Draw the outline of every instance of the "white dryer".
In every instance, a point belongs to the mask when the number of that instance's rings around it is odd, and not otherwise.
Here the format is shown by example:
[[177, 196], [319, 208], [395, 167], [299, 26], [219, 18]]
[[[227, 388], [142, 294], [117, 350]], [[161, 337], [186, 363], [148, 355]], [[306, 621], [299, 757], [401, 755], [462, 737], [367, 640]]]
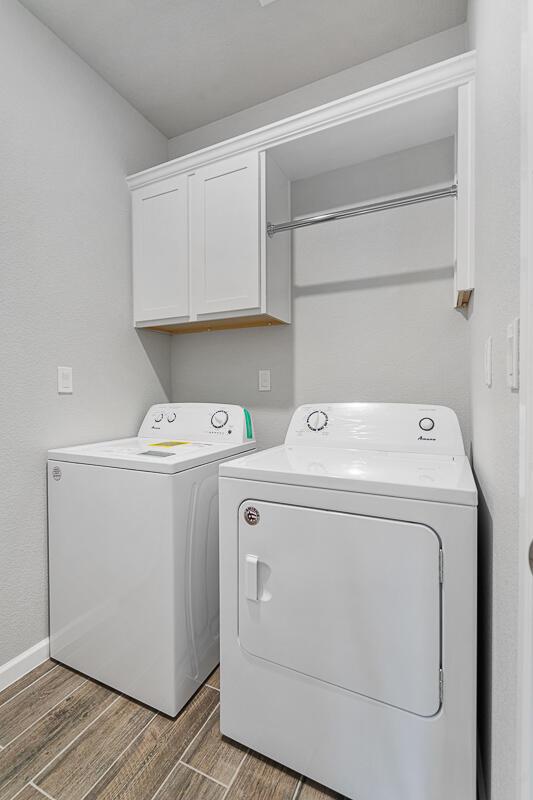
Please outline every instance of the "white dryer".
[[50, 623], [50, 656], [166, 714], [175, 716], [219, 661], [218, 504], [218, 464], [255, 447], [250, 413], [238, 406], [196, 403], [153, 405], [146, 415], [137, 437], [48, 451]]
[[293, 415], [284, 445], [220, 465], [221, 661], [221, 732], [354, 800], [475, 800], [476, 618], [476, 488], [454, 411], [439, 406], [349, 403], [302, 406]]

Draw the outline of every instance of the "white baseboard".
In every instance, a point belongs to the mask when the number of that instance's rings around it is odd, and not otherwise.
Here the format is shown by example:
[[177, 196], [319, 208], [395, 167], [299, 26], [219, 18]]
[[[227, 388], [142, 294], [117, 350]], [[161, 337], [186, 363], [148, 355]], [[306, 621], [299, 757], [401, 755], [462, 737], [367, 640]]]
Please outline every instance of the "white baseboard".
[[49, 638], [47, 637], [24, 652], [4, 664], [0, 666], [0, 691], [8, 686], [33, 669], [45, 661], [49, 656]]

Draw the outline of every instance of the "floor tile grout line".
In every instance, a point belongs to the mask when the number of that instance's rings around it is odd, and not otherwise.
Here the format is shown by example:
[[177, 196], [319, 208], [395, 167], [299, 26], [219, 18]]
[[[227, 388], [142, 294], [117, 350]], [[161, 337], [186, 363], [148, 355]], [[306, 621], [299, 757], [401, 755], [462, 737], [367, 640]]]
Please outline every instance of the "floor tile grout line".
[[225, 789], [227, 789], [228, 785], [213, 777], [193, 766], [181, 760], [177, 763], [191, 770], [205, 778], [215, 783]]
[[55, 800], [55, 798], [44, 790], [31, 781], [30, 781], [28, 785], [30, 785], [39, 793], [50, 800]]
[[101, 716], [107, 712], [123, 695], [119, 695], [114, 699], [84, 728], [63, 748], [32, 777], [31, 782], [35, 782], [40, 775], [48, 769], [52, 764], [55, 761], [67, 751], [81, 736], [99, 720]]
[[154, 721], [158, 716], [155, 711], [150, 719], [122, 751], [110, 765], [89, 788], [79, 800], [84, 800], [119, 760], [129, 749], [134, 743]]
[[206, 686], [210, 688], [215, 691], [220, 692], [220, 690], [219, 688], [212, 685], [208, 683], [205, 683], [204, 686]]
[[296, 786], [291, 800], [297, 800], [300, 789], [303, 784], [303, 775], [300, 775], [299, 778], [298, 782]]
[[174, 765], [150, 799], [151, 800], [155, 800], [158, 794], [169, 779], [172, 774], [177, 768], [180, 762], [185, 756], [192, 745], [211, 718], [219, 706], [218, 702], [212, 712], [208, 716], [191, 741], [182, 752]]
[[66, 699], [77, 692], [77, 691], [89, 681], [85, 679], [77, 686], [65, 695], [56, 703], [49, 708], [42, 715], [38, 717], [29, 725], [6, 744], [3, 747], [7, 749], [21, 736], [28, 731], [35, 725], [37, 724]]
[[220, 703], [218, 701], [214, 708], [210, 713], [193, 738], [186, 747], [180, 756], [179, 760], [183, 760], [187, 755], [188, 752], [191, 748], [204, 729], [208, 724], [213, 716], [220, 707]]
[[6, 700], [0, 703], [0, 709], [11, 702], [29, 689], [44, 678], [48, 676], [58, 668], [60, 664], [56, 664], [49, 670], [48, 670], [25, 687]]
[[250, 749], [246, 749], [242, 759], [237, 768], [226, 790], [221, 799], [222, 800], [226, 800], [227, 797], [241, 769], [247, 757], [250, 753]]

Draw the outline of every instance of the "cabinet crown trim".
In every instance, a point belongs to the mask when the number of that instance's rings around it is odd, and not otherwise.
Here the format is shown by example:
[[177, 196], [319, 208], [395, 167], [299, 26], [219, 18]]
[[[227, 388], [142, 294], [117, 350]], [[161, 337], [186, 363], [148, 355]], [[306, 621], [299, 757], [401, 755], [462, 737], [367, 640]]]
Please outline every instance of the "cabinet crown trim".
[[200, 166], [250, 150], [274, 146], [311, 133], [349, 121], [370, 113], [377, 113], [393, 106], [412, 101], [429, 94], [462, 85], [472, 80], [475, 76], [476, 60], [475, 50], [404, 75], [284, 119], [166, 162], [127, 177], [128, 187], [133, 190], [172, 176], [193, 171]]

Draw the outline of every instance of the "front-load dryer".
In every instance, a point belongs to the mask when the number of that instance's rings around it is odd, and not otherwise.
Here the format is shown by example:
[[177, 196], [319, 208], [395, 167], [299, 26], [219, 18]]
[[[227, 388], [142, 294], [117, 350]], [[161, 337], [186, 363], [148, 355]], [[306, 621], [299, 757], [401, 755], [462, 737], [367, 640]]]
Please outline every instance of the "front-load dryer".
[[178, 712], [219, 662], [218, 469], [221, 462], [256, 448], [249, 412], [239, 406], [202, 403], [182, 403], [151, 406], [136, 437], [49, 451], [48, 470], [50, 615], [50, 656], [142, 702], [172, 716]]
[[302, 406], [293, 415], [284, 445], [220, 465], [221, 660], [221, 732], [354, 800], [475, 800], [476, 616], [476, 489], [455, 413], [448, 408], [426, 405], [351, 403]]

